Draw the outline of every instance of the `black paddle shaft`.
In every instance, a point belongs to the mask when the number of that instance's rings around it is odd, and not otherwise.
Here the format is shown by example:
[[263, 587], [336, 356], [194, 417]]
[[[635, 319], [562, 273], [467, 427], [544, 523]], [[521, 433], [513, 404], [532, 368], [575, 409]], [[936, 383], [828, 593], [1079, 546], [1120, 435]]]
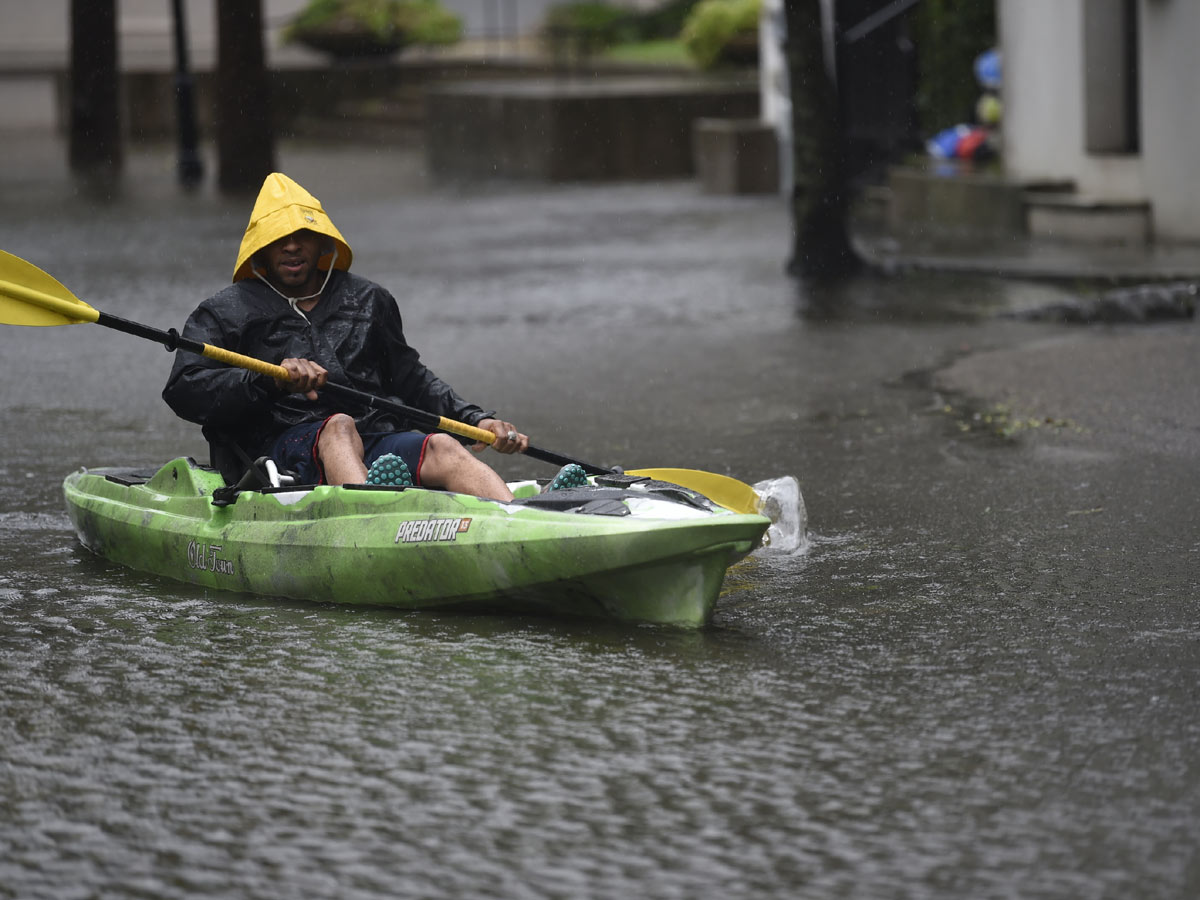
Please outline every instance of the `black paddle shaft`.
[[[451, 430], [441, 427], [441, 417], [423, 410], [369, 394], [338, 383], [328, 382], [322, 388], [337, 397], [368, 409], [380, 409], [399, 414], [420, 426], [453, 434]], [[100, 312], [97, 319], [97, 324], [135, 336], [158, 342], [172, 352], [182, 349], [204, 356], [206, 344], [182, 336], [174, 329], [164, 331]], [[529, 445], [524, 452], [527, 456], [559, 466], [571, 464], [579, 465], [590, 475], [614, 474], [617, 470], [599, 466], [561, 454]]]

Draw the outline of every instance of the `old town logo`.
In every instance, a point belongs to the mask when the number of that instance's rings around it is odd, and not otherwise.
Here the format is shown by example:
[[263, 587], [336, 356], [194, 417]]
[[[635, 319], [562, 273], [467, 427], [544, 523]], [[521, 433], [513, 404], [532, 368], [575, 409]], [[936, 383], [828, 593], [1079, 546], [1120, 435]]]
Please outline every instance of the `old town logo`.
[[220, 556], [223, 550], [223, 546], [200, 543], [193, 540], [187, 545], [187, 558], [188, 566], [193, 569], [213, 572], [217, 574], [230, 576], [235, 575], [235, 569], [233, 561]]
[[471, 518], [435, 518], [426, 520], [401, 522], [394, 539], [394, 543], [441, 542], [454, 542], [458, 534], [467, 532], [471, 522]]

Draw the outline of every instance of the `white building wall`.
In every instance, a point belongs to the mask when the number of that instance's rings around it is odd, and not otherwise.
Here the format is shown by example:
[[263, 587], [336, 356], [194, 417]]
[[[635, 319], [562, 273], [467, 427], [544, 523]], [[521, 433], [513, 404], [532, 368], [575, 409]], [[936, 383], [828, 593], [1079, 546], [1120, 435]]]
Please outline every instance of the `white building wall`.
[[1081, 195], [1112, 200], [1146, 199], [1141, 156], [1135, 155], [1090, 155], [1085, 151], [1083, 45], [1083, 0], [1053, 0], [1049, 3], [1026, 0], [997, 0], [999, 38], [1003, 56], [1003, 158], [1008, 175], [1021, 181], [1072, 180]]
[[1197, 164], [1200, 160], [1200, 2], [1175, 0], [1142, 0], [1141, 6], [1142, 126], [1142, 148], [1145, 161], [1147, 194], [1153, 205], [1156, 235], [1160, 238], [1180, 240], [1200, 240], [1200, 180], [1197, 176]]
[[783, 0], [763, 0], [759, 27], [760, 62], [759, 66], [761, 118], [772, 126], [777, 136], [779, 156], [780, 192], [785, 195], [790, 194], [792, 187], [792, 114], [789, 77], [783, 46], [787, 33], [787, 28]]
[[1083, 0], [1032, 2], [1028, 0], [997, 0], [998, 23], [1004, 58], [1004, 160], [1009, 175], [1020, 180], [1064, 179], [1073, 181], [1082, 196], [1104, 200], [1149, 200], [1155, 236], [1163, 240], [1200, 241], [1200, 179], [1194, 174], [1200, 154], [1200, 3], [1195, 0], [1139, 0], [1140, 152], [1133, 154], [1087, 154], [1084, 139]]

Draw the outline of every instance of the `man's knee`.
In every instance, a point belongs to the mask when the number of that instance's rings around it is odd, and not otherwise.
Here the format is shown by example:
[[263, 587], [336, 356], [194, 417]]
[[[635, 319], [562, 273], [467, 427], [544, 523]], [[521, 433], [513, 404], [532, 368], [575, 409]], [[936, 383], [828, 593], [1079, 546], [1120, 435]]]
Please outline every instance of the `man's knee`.
[[475, 455], [453, 436], [443, 433], [434, 433], [429, 436], [421, 466], [421, 477], [438, 480], [447, 477], [454, 472], [459, 472], [481, 464]]
[[453, 436], [443, 433], [435, 433], [430, 435], [426, 445], [426, 455], [444, 460], [464, 457], [473, 458], [468, 450]]
[[318, 443], [318, 451], [323, 453], [333, 449], [334, 447], [352, 445], [361, 440], [358, 434], [356, 423], [351, 416], [339, 413], [330, 417], [322, 427]]

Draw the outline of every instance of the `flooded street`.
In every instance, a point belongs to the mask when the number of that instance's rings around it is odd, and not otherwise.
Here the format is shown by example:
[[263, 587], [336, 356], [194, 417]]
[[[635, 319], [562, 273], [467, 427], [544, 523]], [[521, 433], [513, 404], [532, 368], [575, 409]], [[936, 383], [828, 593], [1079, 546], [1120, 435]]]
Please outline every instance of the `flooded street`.
[[[92, 325], [0, 332], [0, 898], [131, 897], [523, 897], [1186, 898], [1200, 890], [1200, 732], [1198, 582], [1196, 323], [1072, 327], [1000, 315], [1063, 299], [1061, 288], [960, 275], [865, 276], [831, 294], [806, 294], [784, 275], [790, 220], [780, 199], [703, 196], [692, 182], [581, 187], [432, 186], [416, 155], [285, 145], [279, 167], [317, 195], [355, 252], [354, 269], [393, 291], [422, 359], [467, 398], [498, 409], [543, 447], [606, 465], [704, 468], [750, 482], [795, 475], [808, 512], [809, 544], [802, 554], [752, 556], [732, 570], [712, 627], [699, 633], [599, 623], [349, 609], [206, 592], [114, 567], [80, 549], [62, 506], [61, 481], [72, 469], [208, 455], [198, 428], [175, 418], [159, 397], [171, 360], [159, 346]], [[104, 202], [75, 194], [59, 161], [9, 145], [2, 151], [0, 247], [41, 267], [98, 310], [160, 328], [180, 327], [196, 304], [228, 282], [252, 200], [178, 194], [167, 155], [134, 155], [123, 197]], [[507, 477], [548, 475], [543, 462], [488, 456]], [[1185, 363], [1157, 383], [1164, 353]], [[1136, 349], [1147, 361], [1127, 372], [1115, 366]], [[1049, 362], [1076, 359], [1067, 375]]]

